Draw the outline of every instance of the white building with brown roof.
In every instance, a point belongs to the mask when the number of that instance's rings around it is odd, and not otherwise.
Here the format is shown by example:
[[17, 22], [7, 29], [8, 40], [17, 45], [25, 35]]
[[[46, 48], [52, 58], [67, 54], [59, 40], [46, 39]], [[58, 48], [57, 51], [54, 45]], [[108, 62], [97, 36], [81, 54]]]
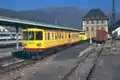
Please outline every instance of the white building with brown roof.
[[83, 31], [84, 30], [89, 33], [90, 31], [92, 35], [96, 36], [96, 31], [99, 30], [106, 30], [108, 33], [108, 20], [109, 20], [107, 16], [99, 9], [91, 9], [83, 18], [83, 25], [82, 23], [83, 27]]

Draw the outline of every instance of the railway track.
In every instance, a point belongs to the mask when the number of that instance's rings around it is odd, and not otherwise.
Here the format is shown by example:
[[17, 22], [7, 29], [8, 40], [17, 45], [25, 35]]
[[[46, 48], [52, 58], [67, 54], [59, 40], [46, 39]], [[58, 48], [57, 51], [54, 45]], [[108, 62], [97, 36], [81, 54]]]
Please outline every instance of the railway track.
[[[86, 80], [96, 80], [94, 76], [95, 76], [94, 71], [97, 64], [97, 62], [100, 56], [101, 55], [104, 48], [102, 48], [98, 53], [94, 61], [94, 64], [90, 70], [90, 71], [87, 76]], [[105, 45], [104, 43], [103, 47]]]
[[[6, 72], [11, 70], [10, 69], [14, 68], [12, 67], [18, 65], [19, 64], [25, 63], [25, 60], [21, 60], [16, 58], [11, 55], [10, 55], [12, 50], [13, 52], [15, 49], [15, 47], [11, 46], [13, 47], [7, 46], [9, 47], [2, 47], [0, 50], [0, 74], [1, 74]], [[19, 65], [19, 66], [20, 66], [21, 65]]]
[[[92, 78], [94, 73], [93, 72], [97, 61], [99, 57], [103, 50], [103, 46], [105, 45], [100, 46], [102, 47], [98, 46], [96, 49], [92, 49], [89, 54], [86, 54], [84, 55], [77, 61], [75, 66], [73, 66], [73, 68], [60, 80], [79, 80], [77, 79], [82, 80], [95, 80]], [[87, 63], [87, 67], [86, 65]], [[88, 65], [89, 63], [89, 67]], [[90, 61], [87, 61], [88, 60]]]
[[[20, 68], [24, 67], [28, 65], [31, 65], [36, 63], [40, 60], [36, 61], [35, 59], [35, 61], [31, 60], [21, 60], [11, 56], [7, 57], [2, 59], [1, 57], [0, 64], [0, 75], [4, 75], [2, 74], [6, 73], [17, 70], [22, 69]], [[47, 58], [46, 56], [42, 61]], [[72, 46], [71, 45], [71, 47], [72, 47]], [[65, 47], [65, 49], [66, 49], [66, 48]], [[63, 48], [63, 50], [64, 50], [64, 49]], [[60, 51], [61, 51], [61, 50], [60, 49]], [[58, 50], [58, 52], [59, 52], [59, 51]], [[53, 53], [53, 55], [54, 55], [54, 54]], [[48, 55], [48, 57], [49, 57], [49, 56]]]
[[35, 61], [27, 60], [17, 60], [9, 63], [3, 64], [2, 64], [0, 68], [0, 75], [1, 75], [8, 72], [16, 70], [20, 70], [18, 69], [24, 67], [27, 65], [35, 63]]

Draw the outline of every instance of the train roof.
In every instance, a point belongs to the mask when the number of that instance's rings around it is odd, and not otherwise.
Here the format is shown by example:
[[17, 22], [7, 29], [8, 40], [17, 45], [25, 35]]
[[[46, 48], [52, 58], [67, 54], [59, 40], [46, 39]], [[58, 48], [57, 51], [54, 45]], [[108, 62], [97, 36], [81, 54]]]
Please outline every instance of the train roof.
[[[7, 26], [9, 24], [13, 25], [13, 24], [18, 27], [21, 27], [22, 29], [22, 27], [25, 28], [26, 28], [27, 25], [27, 28], [31, 27], [44, 28], [52, 29], [50, 28], [55, 29], [67, 30], [74, 31], [83, 31], [78, 29], [66, 27], [65, 26], [61, 26], [49, 24], [41, 23], [37, 21], [24, 20], [20, 19], [12, 18], [0, 16], [0, 21], [2, 25], [2, 23], [5, 24], [4, 22], [6, 22]], [[8, 24], [7, 25], [7, 23], [8, 23]], [[19, 23], [19, 26], [18, 25]], [[22, 26], [20, 26], [20, 25], [21, 25]]]
[[[16, 34], [16, 32], [0, 32], [0, 34]], [[20, 33], [19, 33], [17, 34], [22, 34]]]

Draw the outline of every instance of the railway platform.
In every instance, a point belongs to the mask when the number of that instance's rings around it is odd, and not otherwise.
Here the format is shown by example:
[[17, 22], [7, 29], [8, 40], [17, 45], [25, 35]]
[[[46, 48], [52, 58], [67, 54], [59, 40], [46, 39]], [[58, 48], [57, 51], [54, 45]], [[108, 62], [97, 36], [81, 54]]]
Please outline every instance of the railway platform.
[[119, 77], [120, 71], [120, 41], [115, 41], [114, 44], [111, 45], [111, 43], [106, 44], [106, 45], [103, 50], [100, 57], [99, 58], [95, 67], [93, 70], [92, 74], [89, 80], [120, 80], [120, 75]]
[[91, 50], [92, 49], [96, 46], [96, 44], [91, 46], [90, 46], [88, 42], [84, 42], [86, 43], [79, 44], [64, 50], [63, 50], [44, 59], [39, 61], [37, 61], [37, 63], [33, 65], [28, 65], [28, 66], [18, 70], [19, 71], [13, 71], [8, 74], [10, 75], [6, 74], [0, 77], [1, 79], [2, 80], [18, 80], [15, 78], [22, 78], [19, 80], [61, 80], [67, 72], [68, 73], [71, 69], [71, 68], [75, 66], [77, 60], [78, 61], [80, 58], [81, 60], [82, 55], [89, 53]]
[[1, 80], [32, 80], [86, 80], [87, 77], [90, 71], [94, 64], [96, 57], [99, 54], [97, 53], [101, 53], [101, 51], [104, 46], [105, 45], [99, 45], [95, 44], [89, 45], [89, 43], [88, 42], [84, 42], [86, 43], [76, 45], [74, 46], [57, 53], [43, 60], [38, 61], [37, 63], [33, 65], [29, 65], [23, 68], [19, 69], [17, 70], [19, 71], [14, 71], [9, 73], [2, 76], [0, 76]]

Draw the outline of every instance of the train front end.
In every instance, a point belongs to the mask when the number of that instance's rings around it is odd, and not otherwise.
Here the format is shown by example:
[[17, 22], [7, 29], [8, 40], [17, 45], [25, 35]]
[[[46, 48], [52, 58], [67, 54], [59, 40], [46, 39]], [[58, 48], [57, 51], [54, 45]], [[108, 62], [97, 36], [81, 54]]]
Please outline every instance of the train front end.
[[28, 59], [40, 59], [42, 56], [42, 52], [45, 48], [44, 47], [44, 40], [43, 42], [44, 38], [44, 33], [43, 35], [44, 30], [35, 28], [30, 28], [26, 29], [23, 29], [22, 32], [22, 46], [23, 50], [21, 51], [13, 52], [12, 55], [19, 58]]

